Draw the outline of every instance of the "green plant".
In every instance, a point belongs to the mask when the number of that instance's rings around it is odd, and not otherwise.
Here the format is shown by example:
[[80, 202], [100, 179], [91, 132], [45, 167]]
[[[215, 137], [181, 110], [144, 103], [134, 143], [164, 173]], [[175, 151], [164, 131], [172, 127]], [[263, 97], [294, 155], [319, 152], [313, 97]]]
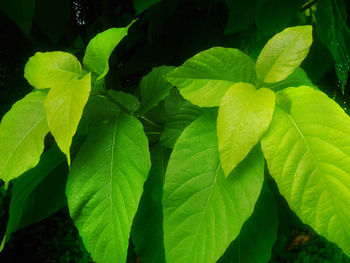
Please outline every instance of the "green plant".
[[[274, 197], [264, 176], [264, 157], [270, 173], [292, 209], [306, 224], [350, 254], [350, 211], [347, 205], [350, 200], [350, 119], [337, 104], [314, 86], [299, 66], [307, 55], [312, 41], [312, 26], [289, 27], [273, 37], [262, 50], [256, 62], [238, 49], [217, 47], [201, 52], [177, 68], [166, 66], [155, 68], [140, 82], [140, 99], [128, 93], [106, 89], [104, 79], [109, 70], [108, 59], [115, 47], [126, 35], [131, 24], [124, 28], [113, 28], [99, 34], [88, 43], [83, 61], [84, 69], [77, 58], [68, 53], [60, 52], [37, 53], [30, 58], [25, 68], [25, 77], [35, 90], [16, 103], [3, 118], [0, 127], [0, 177], [11, 189], [12, 195], [8, 223], [2, 247], [16, 230], [43, 219], [68, 203], [70, 213], [87, 249], [96, 262], [126, 262], [130, 235], [137, 255], [145, 262], [268, 262], [277, 235], [278, 219]], [[45, 139], [50, 131], [57, 144]]]

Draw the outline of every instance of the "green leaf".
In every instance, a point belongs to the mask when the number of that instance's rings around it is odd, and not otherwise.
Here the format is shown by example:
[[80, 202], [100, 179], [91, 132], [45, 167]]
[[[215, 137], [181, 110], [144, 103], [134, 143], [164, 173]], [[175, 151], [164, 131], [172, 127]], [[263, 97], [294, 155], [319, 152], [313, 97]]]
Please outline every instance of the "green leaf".
[[277, 93], [277, 104], [270, 127], [263, 137], [262, 142], [262, 148], [271, 174], [277, 183], [280, 192], [287, 200], [291, 208], [300, 218], [304, 223], [309, 225], [330, 241], [336, 243], [346, 254], [350, 255], [350, 165], [350, 119], [336, 103], [321, 92], [309, 87], [287, 88]]
[[117, 104], [117, 105], [130, 112], [136, 112], [140, 107], [140, 103], [138, 99], [134, 96], [131, 94], [120, 91], [110, 90], [107, 91], [108, 96], [111, 100], [112, 101]]
[[262, 84], [263, 86], [271, 89], [275, 91], [275, 92], [281, 90], [285, 88], [302, 86], [306, 86], [317, 88], [311, 81], [304, 70], [302, 68], [298, 67], [299, 68], [296, 68], [294, 72], [285, 79], [281, 81], [274, 83], [266, 83]]
[[164, 223], [164, 238], [167, 263], [208, 262], [216, 262], [222, 255], [228, 246], [238, 235], [243, 224], [253, 212], [254, 206], [260, 193], [263, 181], [264, 166], [263, 157], [259, 147], [255, 148], [248, 156], [234, 171], [232, 175], [226, 179], [220, 165], [219, 154], [217, 148], [216, 121], [217, 115], [215, 111], [203, 115], [187, 127], [176, 143], [170, 159], [166, 173], [163, 199]]
[[162, 1], [163, 0], [133, 0], [133, 4], [136, 11], [136, 15], [138, 15], [144, 11], [148, 9], [155, 4]]
[[47, 92], [37, 91], [28, 94], [27, 96], [15, 103], [11, 109], [3, 118], [0, 125], [0, 178], [6, 182], [17, 177], [28, 170], [36, 166], [44, 149], [44, 139], [49, 130], [47, 123], [44, 106], [44, 102]]
[[2, 0], [0, 3], [0, 8], [10, 19], [14, 21], [19, 28], [27, 35], [31, 34], [30, 33], [31, 28], [32, 24], [32, 19], [34, 14], [35, 4], [35, 0]]
[[199, 53], [185, 62], [184, 64], [166, 75], [166, 79], [178, 88], [179, 88], [181, 95], [192, 103], [204, 107], [219, 106], [222, 98], [230, 86], [237, 82], [255, 83], [256, 76], [254, 63], [249, 57], [239, 50], [228, 48], [216, 47]]
[[278, 216], [276, 204], [272, 193], [267, 184], [264, 184], [259, 198], [255, 206], [252, 216], [245, 222], [239, 235], [230, 245], [226, 252], [217, 263], [238, 263], [242, 262], [247, 263], [264, 263], [269, 262], [273, 246], [277, 238], [278, 222]]
[[105, 96], [101, 95], [91, 94], [84, 108], [83, 114], [78, 127], [77, 133], [82, 134], [88, 134], [99, 128], [105, 122], [111, 118], [115, 117], [119, 115], [121, 110], [118, 106]]
[[66, 155], [68, 160], [68, 164], [70, 165], [70, 147], [73, 137], [76, 132], [79, 122], [83, 113], [84, 106], [88, 100], [91, 87], [91, 74], [88, 74], [81, 79], [72, 80], [60, 86], [56, 86], [50, 90], [45, 101], [45, 106], [47, 117], [48, 126], [59, 147]]
[[245, 83], [236, 83], [229, 88], [222, 100], [219, 110], [217, 123], [218, 145], [221, 164], [226, 177], [231, 173], [231, 172], [247, 155], [258, 142], [270, 124], [275, 104], [275, 97], [274, 92], [267, 88], [256, 89], [253, 85]]
[[56, 43], [60, 40], [69, 24], [71, 16], [71, 6], [69, 0], [49, 0], [51, 1], [43, 0], [35, 0], [35, 15], [34, 19], [39, 27], [52, 42]]
[[109, 70], [109, 65], [108, 61], [111, 54], [115, 48], [119, 43], [127, 34], [129, 28], [134, 22], [134, 21], [127, 26], [122, 28], [111, 28], [98, 34], [92, 39], [90, 41], [86, 49], [85, 55], [83, 61], [85, 67], [92, 72], [93, 79], [99, 80], [106, 76]]
[[121, 113], [114, 118], [104, 122], [95, 132], [90, 134], [85, 143], [81, 148], [72, 164], [68, 179], [66, 191], [70, 213], [87, 249], [91, 254], [94, 261], [106, 263], [111, 262], [126, 262], [129, 238], [133, 218], [136, 212], [143, 189], [143, 185], [147, 177], [151, 164], [149, 155], [147, 138], [139, 121], [133, 117], [124, 113]]
[[6, 241], [10, 240], [10, 235], [20, 229], [37, 222], [41, 221], [57, 211], [66, 205], [65, 188], [68, 171], [68, 167], [65, 162], [65, 156], [59, 151], [58, 147], [54, 146], [43, 154], [38, 165], [13, 181], [13, 185], [11, 193], [11, 198], [8, 222], [5, 235], [2, 243], [2, 247], [4, 246]]
[[312, 26], [297, 26], [295, 27], [290, 27], [277, 34], [269, 40], [261, 52], [257, 60], [256, 67], [258, 77], [266, 83], [271, 83], [280, 81], [284, 79], [294, 72], [294, 71], [301, 63], [307, 55], [312, 42]]
[[327, 47], [331, 53], [335, 61], [335, 67], [337, 75], [341, 83], [342, 92], [344, 92], [344, 88], [347, 82], [348, 75], [350, 64], [350, 31], [343, 17], [342, 11], [344, 10], [344, 2], [341, 0], [322, 0], [317, 6], [316, 18], [317, 22], [316, 24], [317, 32], [319, 38]]
[[59, 86], [71, 80], [79, 78], [83, 75], [83, 71], [80, 63], [78, 59], [74, 56], [68, 53], [59, 51], [55, 51], [53, 52], [47, 52], [43, 53], [39, 52], [35, 53], [35, 55], [30, 58], [25, 67], [24, 72], [24, 76], [33, 87], [37, 89], [44, 89], [51, 88], [54, 86]]
[[176, 141], [186, 127], [191, 123], [203, 113], [202, 109], [198, 107], [183, 99], [183, 98], [179, 93], [177, 89], [173, 89], [165, 100], [164, 106], [165, 110], [166, 118], [164, 129], [161, 136], [160, 141], [162, 145], [169, 148], [173, 148]]
[[256, 0], [247, 0], [243, 1], [229, 0], [225, 0], [228, 10], [229, 16], [225, 30], [225, 34], [232, 34], [246, 29], [250, 26], [255, 23], [254, 19], [256, 7]]
[[137, 213], [135, 216], [132, 231], [132, 239], [135, 246], [136, 253], [140, 258], [143, 263], [165, 263], [165, 256], [163, 238], [163, 219], [162, 198], [165, 173], [170, 154], [170, 150], [158, 145], [151, 150], [152, 166], [147, 180], [144, 186], [144, 190]]
[[298, 13], [298, 0], [257, 0], [256, 9], [255, 19], [259, 32], [263, 36], [267, 36], [275, 33], [280, 31], [286, 27], [287, 27], [291, 19], [294, 15]]
[[166, 66], [160, 66], [162, 67], [153, 68], [151, 72], [147, 76], [143, 77], [140, 83], [141, 99], [142, 104], [141, 107], [141, 112], [145, 113], [154, 107], [158, 105], [159, 102], [169, 95], [169, 91], [174, 86], [162, 77], [167, 73], [174, 69], [174, 67]]

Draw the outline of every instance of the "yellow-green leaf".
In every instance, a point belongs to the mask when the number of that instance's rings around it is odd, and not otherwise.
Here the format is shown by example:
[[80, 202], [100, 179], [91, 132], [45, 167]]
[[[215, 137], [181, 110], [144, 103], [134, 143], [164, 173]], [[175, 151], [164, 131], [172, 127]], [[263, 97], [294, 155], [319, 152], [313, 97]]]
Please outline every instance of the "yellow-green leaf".
[[219, 110], [217, 124], [218, 144], [220, 155], [220, 159], [222, 167], [226, 176], [242, 161], [257, 143], [270, 124], [275, 104], [275, 97], [274, 92], [266, 88], [256, 89], [253, 85], [245, 83], [237, 83], [232, 85], [223, 98]]
[[48, 92], [40, 91], [36, 91], [27, 95], [27, 96], [15, 103], [11, 109], [3, 118], [0, 125], [0, 178], [6, 182], [17, 177], [28, 170], [36, 166], [40, 159], [40, 156], [44, 148], [44, 139], [49, 130], [47, 124], [44, 106], [44, 101]]
[[81, 65], [79, 61], [76, 57], [69, 53], [58, 51], [52, 52], [38, 52], [28, 60], [24, 70], [24, 76], [33, 87], [37, 89], [43, 89], [52, 88], [53, 86], [57, 86], [68, 81], [81, 77], [83, 75], [83, 71]]
[[277, 93], [277, 104], [270, 127], [262, 139], [262, 147], [270, 172], [277, 184], [280, 192], [287, 200], [291, 208], [305, 224], [307, 224], [330, 241], [336, 243], [346, 254], [350, 255], [350, 130], [350, 118], [334, 101], [321, 92], [310, 87], [303, 86], [296, 88], [289, 88]]
[[260, 79], [267, 83], [272, 83], [280, 81], [284, 79], [294, 72], [294, 70], [298, 67], [308, 54], [312, 41], [312, 26], [297, 26], [288, 28], [277, 34], [269, 40], [259, 55], [256, 65], [257, 75]]
[[70, 146], [83, 112], [84, 107], [89, 97], [91, 86], [91, 74], [88, 74], [81, 79], [72, 80], [60, 86], [56, 86], [50, 90], [45, 102], [45, 109], [46, 109], [48, 125], [52, 134], [61, 150], [65, 153], [68, 159], [68, 163], [70, 164], [70, 151], [69, 153]]
[[102, 78], [107, 74], [109, 70], [109, 66], [108, 61], [111, 54], [115, 48], [119, 43], [127, 34], [129, 28], [133, 23], [134, 21], [127, 26], [122, 28], [111, 28], [96, 35], [89, 43], [86, 49], [85, 55], [83, 61], [84, 66], [89, 70], [92, 71], [93, 78], [98, 80]]

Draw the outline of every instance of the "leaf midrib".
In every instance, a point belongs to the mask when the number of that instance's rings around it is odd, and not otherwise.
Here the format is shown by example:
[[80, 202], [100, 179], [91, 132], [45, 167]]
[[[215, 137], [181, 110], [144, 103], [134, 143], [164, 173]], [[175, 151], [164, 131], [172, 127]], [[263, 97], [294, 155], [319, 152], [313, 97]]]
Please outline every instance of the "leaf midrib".
[[[297, 131], [304, 144], [305, 145], [307, 150], [312, 158], [316, 170], [317, 170], [322, 174], [323, 174], [322, 170], [319, 167], [315, 157], [310, 148], [304, 136], [298, 126], [293, 119], [293, 118], [290, 113], [289, 115], [287, 112], [283, 111], [288, 117]], [[348, 233], [347, 228], [342, 224], [343, 220], [339, 220], [339, 215], [341, 215], [341, 213], [339, 213], [337, 207], [334, 203], [334, 201], [331, 194], [330, 195], [329, 190], [327, 187], [327, 182], [325, 182], [325, 180], [323, 176], [320, 176], [320, 177], [323, 182], [323, 186], [329, 197], [329, 201], [330, 199], [333, 205], [332, 208], [335, 212], [336, 210], [336, 216], [339, 221], [338, 222], [340, 221], [343, 231], [343, 232]], [[327, 231], [328, 233], [328, 228]]]
[[191, 250], [190, 248], [189, 253], [187, 257], [188, 259], [191, 254], [192, 256], [192, 253], [194, 246], [196, 242], [198, 233], [202, 225], [205, 214], [207, 210], [208, 205], [210, 201], [210, 198], [212, 194], [214, 186], [215, 183], [219, 172], [220, 166], [220, 160], [218, 163], [218, 167], [217, 167], [215, 175], [212, 182], [210, 186], [210, 191], [208, 195], [208, 197], [206, 201], [205, 206], [201, 214], [200, 222], [199, 222], [197, 230], [195, 232], [194, 237], [195, 237], [192, 243]]
[[[3, 169], [2, 169], [0, 174], [2, 174], [5, 169], [6, 171], [7, 164], [8, 166], [9, 161], [12, 157], [14, 154], [14, 153], [18, 151], [18, 148], [31, 132], [39, 126], [44, 119], [46, 119], [46, 115], [45, 115], [38, 121], [31, 127], [19, 141], [14, 148], [14, 149], [10, 154], [7, 159], [4, 165], [3, 164]], [[8, 176], [5, 178], [8, 179]], [[5, 179], [4, 177], [3, 179]]]

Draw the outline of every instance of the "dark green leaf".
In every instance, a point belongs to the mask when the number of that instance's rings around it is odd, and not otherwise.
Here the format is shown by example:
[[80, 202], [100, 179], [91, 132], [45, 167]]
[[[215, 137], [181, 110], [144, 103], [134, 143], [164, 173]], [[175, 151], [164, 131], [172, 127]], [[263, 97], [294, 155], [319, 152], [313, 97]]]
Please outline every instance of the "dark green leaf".
[[146, 10], [153, 5], [163, 0], [133, 0], [133, 4], [136, 11], [136, 15], [140, 14], [141, 13]]
[[164, 130], [160, 138], [161, 144], [169, 148], [173, 148], [176, 141], [186, 127], [191, 123], [199, 116], [203, 113], [202, 109], [192, 104], [184, 99], [179, 93], [177, 89], [170, 90], [170, 95], [166, 98], [165, 103], [165, 111], [166, 117]]
[[2, 248], [12, 233], [31, 224], [41, 221], [66, 205], [65, 188], [68, 171], [68, 167], [65, 161], [65, 156], [60, 151], [57, 146], [53, 146], [52, 148], [43, 154], [38, 165], [18, 178], [14, 180], [11, 199], [8, 223], [3, 241]]
[[256, 17], [255, 15], [256, 24], [262, 36], [271, 35], [277, 33], [283, 29], [288, 26], [290, 20], [291, 20], [292, 16], [296, 14], [298, 10], [297, 1], [295, 0], [257, 0]]
[[151, 150], [151, 155], [152, 165], [149, 176], [144, 186], [144, 191], [142, 196], [137, 214], [135, 215], [132, 232], [133, 241], [137, 255], [139, 255], [143, 263], [165, 263], [165, 259], [163, 237], [163, 213], [162, 204], [163, 188], [165, 173], [170, 154], [170, 150], [158, 145]]
[[3, 12], [7, 14], [9, 18], [13, 20], [22, 31], [27, 35], [29, 35], [31, 28], [32, 24], [32, 20], [34, 13], [35, 4], [35, 0], [4, 0], [0, 1], [0, 8]]
[[170, 90], [174, 86], [166, 80], [163, 76], [175, 68], [174, 67], [166, 66], [160, 66], [162, 67], [154, 68], [147, 76], [143, 77], [140, 83], [141, 97], [141, 103], [142, 101], [141, 110], [143, 113], [148, 111], [155, 106], [168, 95]]
[[108, 90], [107, 93], [109, 98], [116, 104], [129, 112], [136, 112], [140, 107], [140, 103], [138, 99], [134, 96], [132, 94], [126, 93], [122, 91]]
[[254, 20], [256, 9], [256, 0], [246, 0], [242, 1], [232, 0], [226, 0], [226, 4], [228, 9], [229, 17], [226, 27], [225, 32], [225, 34], [232, 34], [245, 29], [249, 27], [250, 25], [254, 24], [255, 20]]
[[57, 43], [63, 35], [70, 20], [70, 0], [36, 0], [35, 5], [35, 14], [34, 19], [40, 28], [47, 36], [53, 43]]
[[344, 88], [347, 82], [348, 75], [350, 64], [350, 31], [344, 20], [342, 11], [343, 13], [344, 2], [341, 0], [323, 0], [318, 3], [317, 7], [316, 18], [317, 22], [316, 25], [317, 33], [321, 41], [327, 46], [333, 57], [335, 61], [335, 69], [338, 77], [341, 83], [342, 90], [344, 93]]

